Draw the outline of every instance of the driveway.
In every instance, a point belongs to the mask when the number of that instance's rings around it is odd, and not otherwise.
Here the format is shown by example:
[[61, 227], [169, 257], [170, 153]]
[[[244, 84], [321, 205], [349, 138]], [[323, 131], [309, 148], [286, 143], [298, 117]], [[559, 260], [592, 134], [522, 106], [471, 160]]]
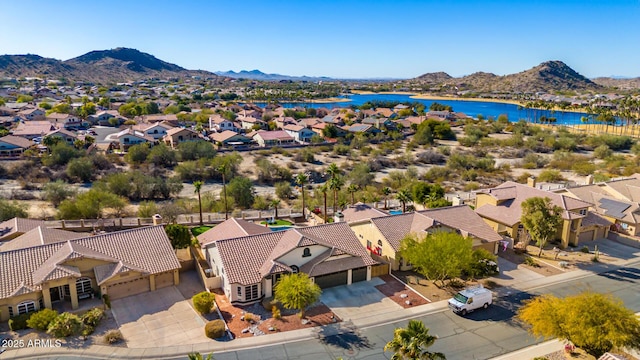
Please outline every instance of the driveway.
[[126, 341], [129, 348], [149, 348], [176, 345], [195, 344], [210, 341], [204, 334], [205, 321], [191, 306], [189, 300], [185, 298], [177, 287], [172, 286], [159, 290], [112, 301], [112, 312]]
[[350, 285], [345, 285], [324, 289], [320, 300], [326, 305], [339, 317], [344, 321], [347, 321], [361, 318], [376, 317], [377, 314], [384, 314], [395, 311], [403, 311], [402, 307], [375, 288], [378, 285], [384, 284], [384, 281], [377, 277], [369, 281], [360, 282]]

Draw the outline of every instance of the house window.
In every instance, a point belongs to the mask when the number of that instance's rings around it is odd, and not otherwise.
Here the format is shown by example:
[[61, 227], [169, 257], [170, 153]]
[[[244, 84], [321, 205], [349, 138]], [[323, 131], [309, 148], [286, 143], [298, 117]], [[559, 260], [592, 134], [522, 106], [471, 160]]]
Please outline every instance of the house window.
[[248, 286], [245, 287], [245, 300], [253, 300], [258, 298], [258, 285], [256, 284]]
[[274, 285], [279, 281], [283, 274], [282, 273], [278, 273], [273, 276], [273, 283]]
[[158, 131], [156, 128], [153, 133], [156, 134], [158, 133]]
[[39, 300], [39, 309], [44, 309], [44, 300], [45, 299], [41, 298]]
[[238, 286], [237, 289], [237, 293], [238, 297], [242, 297], [242, 287]]
[[303, 251], [303, 253], [302, 257], [310, 257], [311, 255], [310, 249], [308, 248], [304, 248]]
[[587, 215], [587, 209], [581, 209], [580, 211], [580, 215]]
[[10, 318], [14, 316], [13, 307], [11, 306], [9, 306], [8, 309], [9, 316]]
[[90, 278], [82, 277], [84, 278], [80, 278], [76, 281], [76, 285], [77, 293], [79, 295], [92, 292], [91, 283], [91, 282]]
[[372, 242], [369, 240], [367, 240], [367, 249], [371, 249], [372, 245]]
[[30, 312], [34, 312], [36, 310], [34, 301], [26, 301], [19, 304], [18, 305], [18, 315], [25, 314]]

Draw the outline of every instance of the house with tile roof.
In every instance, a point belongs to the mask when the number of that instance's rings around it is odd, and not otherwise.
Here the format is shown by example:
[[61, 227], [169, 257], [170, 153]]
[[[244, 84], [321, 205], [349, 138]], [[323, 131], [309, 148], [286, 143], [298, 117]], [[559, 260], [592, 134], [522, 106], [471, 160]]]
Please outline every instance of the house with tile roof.
[[69, 302], [74, 310], [79, 308], [81, 301], [92, 297], [96, 294], [107, 295], [113, 300], [178, 284], [180, 264], [162, 226], [153, 226], [66, 240], [61, 236], [52, 241], [44, 240], [44, 244], [0, 252], [0, 321], [5, 321], [11, 317], [45, 308], [51, 308], [58, 302]]
[[73, 145], [74, 143], [78, 138], [78, 136], [74, 133], [70, 131], [63, 128], [59, 128], [61, 129], [56, 129], [46, 134], [45, 137], [55, 137], [60, 139], [64, 142], [70, 145]]
[[209, 126], [210, 130], [220, 133], [226, 131], [232, 131], [238, 133], [240, 132], [240, 128], [238, 128], [234, 122], [227, 119], [218, 114], [214, 114], [209, 117]]
[[221, 286], [229, 300], [235, 304], [247, 304], [256, 302], [273, 296], [273, 286], [283, 274], [302, 272], [307, 274], [322, 288], [350, 284], [371, 279], [371, 267], [378, 264], [365, 250], [347, 224], [342, 222], [302, 228], [295, 228], [284, 231], [266, 232], [259, 234], [216, 240], [207, 244], [203, 249], [215, 276], [221, 277]]
[[295, 141], [293, 137], [284, 130], [269, 131], [259, 130], [253, 135], [253, 139], [259, 146], [264, 147], [268, 147], [285, 145], [294, 143]]
[[12, 157], [21, 156], [25, 150], [29, 148], [34, 145], [34, 142], [28, 139], [22, 137], [11, 135], [7, 135], [0, 138], [0, 157]]
[[360, 202], [355, 204], [348, 207], [341, 212], [343, 216], [343, 220], [348, 223], [359, 221], [366, 220], [373, 218], [384, 216], [388, 216], [389, 214], [381, 210], [372, 207], [366, 204]]
[[271, 229], [266, 226], [262, 226], [242, 219], [230, 218], [196, 237], [202, 248], [218, 240], [242, 237], [259, 234], [270, 233]]
[[77, 129], [83, 127], [83, 120], [75, 115], [60, 113], [52, 113], [47, 115], [46, 119], [57, 127], [59, 128], [72, 129]]
[[253, 140], [244, 135], [235, 132], [230, 130], [225, 130], [221, 132], [216, 132], [212, 133], [208, 136], [210, 140], [220, 148], [229, 147], [231, 148], [241, 146], [245, 146], [253, 142]]
[[18, 112], [18, 115], [23, 118], [30, 121], [39, 120], [44, 120], [45, 118], [45, 112], [43, 109], [39, 108], [27, 108], [29, 109], [25, 109]]
[[19, 236], [31, 230], [40, 226], [45, 226], [46, 222], [41, 220], [22, 218], [15, 217], [0, 223], [0, 242], [10, 240]]
[[139, 131], [156, 140], [160, 140], [166, 135], [168, 130], [169, 130], [175, 127], [166, 122], [156, 122], [154, 123], [145, 123], [134, 125], [132, 128], [135, 130]]
[[15, 250], [38, 246], [47, 244], [60, 242], [79, 238], [86, 237], [86, 233], [80, 233], [52, 228], [48, 228], [44, 226], [40, 225], [13, 239], [8, 241], [0, 242], [0, 252]]
[[483, 248], [493, 253], [497, 253], [499, 241], [504, 238], [486, 224], [469, 206], [459, 205], [401, 214], [378, 217], [350, 222], [350, 227], [356, 234], [360, 242], [375, 259], [390, 263], [392, 270], [408, 270], [413, 267], [400, 255], [401, 243], [405, 236], [412, 234], [423, 235], [438, 231], [457, 232], [463, 236], [472, 238], [474, 248]]
[[311, 141], [311, 138], [316, 134], [313, 131], [303, 126], [294, 124], [288, 124], [284, 126], [283, 130], [287, 133], [292, 137], [293, 137], [295, 141], [302, 143], [307, 143]]
[[[516, 242], [529, 239], [520, 221], [522, 214], [522, 202], [533, 197], [549, 198], [552, 204], [562, 209], [561, 216], [563, 220], [557, 230], [556, 239], [560, 240], [562, 246], [577, 245], [580, 239], [580, 231], [590, 231], [582, 228], [582, 223], [588, 213], [588, 208], [593, 204], [573, 197], [536, 188], [535, 179], [531, 178], [527, 185], [509, 181], [491, 189], [478, 191], [476, 195], [476, 213], [482, 217], [495, 231], [513, 238]], [[594, 226], [591, 222], [588, 226]]]
[[22, 137], [31, 140], [37, 137], [42, 137], [51, 131], [55, 130], [56, 128], [51, 122], [44, 120], [42, 121], [36, 121], [20, 122], [12, 132], [11, 131], [12, 135]]
[[174, 149], [176, 149], [180, 143], [190, 141], [204, 140], [203, 139], [202, 135], [197, 132], [190, 129], [185, 128], [175, 127], [167, 130], [166, 134], [163, 138], [164, 143]]
[[155, 144], [156, 140], [142, 132], [138, 131], [131, 128], [127, 128], [115, 134], [115, 138], [118, 142], [121, 149], [125, 151], [131, 146], [144, 143]]

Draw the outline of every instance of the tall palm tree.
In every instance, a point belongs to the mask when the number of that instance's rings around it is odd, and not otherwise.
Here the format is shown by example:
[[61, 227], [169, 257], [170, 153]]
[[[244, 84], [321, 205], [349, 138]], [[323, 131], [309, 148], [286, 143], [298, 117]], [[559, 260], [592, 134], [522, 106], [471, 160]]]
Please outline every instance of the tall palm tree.
[[270, 206], [272, 206], [273, 207], [275, 212], [274, 216], [274, 220], [277, 220], [278, 216], [278, 205], [280, 204], [280, 200], [278, 199], [273, 199], [272, 201], [271, 199]]
[[326, 183], [319, 187], [319, 190], [323, 193], [324, 201], [324, 213], [323, 211], [324, 217], [324, 223], [327, 223], [327, 193], [329, 190], [328, 186]]
[[341, 190], [344, 185], [344, 180], [343, 178], [339, 176], [334, 176], [336, 177], [332, 177], [329, 181], [329, 188], [333, 190], [334, 194], [333, 210], [333, 214], [335, 215], [337, 211], [338, 196], [337, 195], [339, 190]]
[[225, 220], [229, 219], [228, 218], [227, 196], [226, 186], [225, 175], [227, 171], [227, 166], [226, 164], [222, 164], [216, 169], [221, 175], [222, 176], [223, 188], [224, 209], [225, 215]]
[[435, 360], [447, 360], [444, 354], [436, 352], [435, 353], [429, 352], [426, 349], [434, 344], [438, 336], [429, 335], [429, 329], [425, 327], [422, 321], [414, 320], [410, 320], [408, 324], [407, 328], [396, 328], [394, 332], [394, 338], [384, 346], [384, 351], [393, 351], [392, 360], [416, 359]]
[[296, 184], [300, 185], [301, 189], [302, 199], [302, 215], [304, 219], [306, 219], [305, 212], [305, 185], [308, 181], [308, 176], [303, 173], [299, 173], [295, 178], [295, 180]]
[[201, 197], [201, 188], [203, 184], [203, 182], [198, 180], [193, 182], [194, 188], [195, 188], [194, 192], [197, 193], [198, 197], [199, 209], [200, 222], [200, 226], [203, 226], [202, 204]]
[[213, 360], [213, 353], [209, 353], [205, 358], [201, 353], [197, 352], [193, 352], [188, 354], [188, 359], [191, 360]]
[[355, 205], [355, 201], [354, 197], [356, 191], [357, 192], [359, 190], [359, 186], [356, 184], [350, 184], [347, 189], [347, 191], [351, 196], [351, 205]]
[[393, 192], [392, 191], [389, 187], [384, 187], [382, 190], [382, 192], [384, 196], [384, 208], [385, 210], [389, 207], [387, 205], [388, 195], [389, 195]]
[[396, 198], [396, 199], [400, 201], [402, 205], [402, 212], [405, 213], [406, 211], [406, 203], [411, 201], [412, 199], [411, 193], [406, 189], [402, 189], [397, 193]]
[[341, 172], [337, 165], [335, 163], [331, 163], [327, 170], [327, 173], [331, 175], [331, 178], [333, 178], [340, 174]]

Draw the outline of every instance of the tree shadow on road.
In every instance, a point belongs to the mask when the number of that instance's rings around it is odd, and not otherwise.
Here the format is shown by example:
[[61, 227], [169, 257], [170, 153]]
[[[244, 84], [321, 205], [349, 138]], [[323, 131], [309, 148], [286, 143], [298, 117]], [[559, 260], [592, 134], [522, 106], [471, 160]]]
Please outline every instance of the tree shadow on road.
[[334, 347], [347, 350], [352, 349], [370, 349], [374, 347], [367, 338], [362, 336], [356, 327], [351, 322], [344, 322], [340, 323], [332, 324], [320, 327], [314, 329], [317, 338], [324, 344], [334, 346]]

